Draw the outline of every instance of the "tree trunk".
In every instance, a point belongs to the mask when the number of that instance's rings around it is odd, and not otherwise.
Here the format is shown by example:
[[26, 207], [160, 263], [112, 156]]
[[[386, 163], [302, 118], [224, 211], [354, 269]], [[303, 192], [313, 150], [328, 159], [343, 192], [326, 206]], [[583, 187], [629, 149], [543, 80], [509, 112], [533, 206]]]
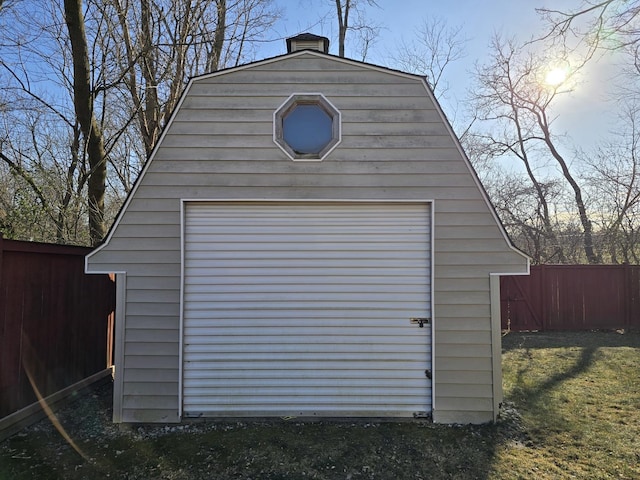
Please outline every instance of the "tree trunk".
[[349, 14], [351, 5], [351, 0], [344, 0], [344, 7], [342, 3], [343, 0], [336, 0], [336, 7], [339, 26], [338, 41], [339, 39], [339, 56], [344, 58], [345, 54], [345, 42], [346, 34], [348, 27]]
[[[516, 108], [515, 103], [512, 98], [511, 103], [512, 114], [517, 136], [517, 143], [518, 147], [515, 153], [517, 157], [521, 159], [525, 167], [527, 174], [535, 189], [542, 211], [542, 221], [544, 225], [544, 235], [551, 245], [554, 251], [554, 255], [560, 263], [565, 263], [566, 259], [563, 251], [563, 247], [558, 240], [551, 222], [548, 204], [544, 189], [532, 169], [527, 150], [518, 108]], [[548, 259], [550, 255], [545, 255]]]
[[226, 0], [217, 0], [217, 16], [215, 33], [213, 38], [212, 49], [209, 55], [207, 66], [207, 71], [212, 72], [218, 70], [225, 40], [226, 28], [227, 7]]
[[160, 110], [157, 91], [158, 85], [156, 68], [157, 66], [156, 57], [152, 37], [152, 28], [151, 24], [152, 18], [151, 6], [148, 0], [141, 0], [140, 6], [141, 10], [141, 26], [142, 50], [144, 53], [140, 58], [141, 73], [144, 80], [144, 98], [145, 102], [144, 109], [144, 113], [140, 115], [144, 120], [144, 134], [145, 149], [148, 157], [151, 153], [155, 145], [160, 133]]
[[550, 152], [559, 165], [565, 178], [572, 188], [581, 224], [583, 228], [583, 246], [588, 263], [593, 264], [599, 263], [599, 258], [595, 250], [593, 242], [592, 224], [589, 218], [582, 196], [582, 192], [580, 187], [572, 175], [564, 158], [556, 148], [552, 141], [547, 119], [543, 112], [536, 114], [540, 128], [543, 133], [543, 139]]
[[74, 74], [73, 85], [75, 111], [79, 125], [86, 143], [86, 150], [89, 162], [90, 172], [88, 182], [88, 202], [89, 232], [92, 245], [96, 245], [101, 242], [106, 232], [104, 217], [104, 201], [106, 185], [107, 161], [102, 132], [96, 120], [93, 110], [93, 93], [91, 87], [89, 56], [82, 5], [82, 0], [64, 0], [64, 7], [65, 17], [72, 49], [73, 69]]

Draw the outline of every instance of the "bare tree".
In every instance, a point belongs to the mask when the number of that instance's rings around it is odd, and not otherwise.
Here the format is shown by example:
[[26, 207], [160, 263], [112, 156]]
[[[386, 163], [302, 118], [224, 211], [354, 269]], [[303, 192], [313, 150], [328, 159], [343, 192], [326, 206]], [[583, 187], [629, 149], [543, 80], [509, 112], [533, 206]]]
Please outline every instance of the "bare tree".
[[[265, 36], [278, 15], [272, 0], [198, 0], [187, 2], [168, 0], [70, 0], [63, 3], [51, 0], [39, 2], [4, 1], [0, 31], [0, 125], [7, 125], [0, 133], [0, 163], [4, 165], [3, 174], [13, 181], [0, 187], [0, 218], [28, 221], [29, 215], [21, 215], [18, 209], [39, 209], [39, 225], [55, 225], [56, 241], [68, 243], [86, 242], [81, 225], [89, 225], [93, 245], [99, 241], [153, 148], [187, 81], [192, 76], [252, 59], [256, 42]], [[47, 136], [43, 128], [30, 128], [29, 112], [37, 113], [40, 125], [56, 125], [56, 136]], [[25, 238], [51, 241], [51, 236], [26, 236], [29, 229], [13, 228]], [[78, 200], [84, 198], [86, 208], [78, 208]], [[22, 190], [18, 196], [14, 187]]]
[[[560, 244], [555, 232], [562, 229], [554, 212], [544, 211], [562, 196], [562, 188], [556, 180], [542, 181], [538, 180], [535, 186], [530, 183], [526, 177], [512, 173], [506, 173], [502, 171], [493, 175], [485, 184], [491, 196], [492, 202], [511, 238], [514, 243], [531, 257], [534, 264], [550, 263], [563, 263], [567, 260], [564, 253], [566, 247]], [[545, 205], [540, 199], [544, 199]]]
[[[369, 47], [377, 35], [380, 27], [366, 20], [364, 13], [364, 6], [366, 5], [378, 7], [376, 0], [335, 0], [335, 5], [336, 17], [338, 21], [338, 55], [345, 58], [345, 45], [347, 32], [351, 30], [359, 32], [361, 37], [362, 45], [362, 60], [365, 59]], [[357, 18], [353, 21], [354, 16]]]
[[627, 104], [621, 106], [622, 128], [613, 139], [602, 144], [588, 161], [586, 170], [583, 175], [592, 193], [593, 207], [597, 211], [602, 248], [608, 255], [608, 260], [614, 263], [625, 262], [638, 262], [640, 254], [637, 241], [640, 234], [640, 106], [637, 101], [630, 100]]
[[[472, 149], [478, 144], [468, 136], [470, 130], [476, 119], [473, 112], [469, 112], [466, 104], [462, 105], [457, 97], [448, 95], [450, 85], [447, 79], [453, 65], [466, 56], [466, 46], [469, 40], [464, 34], [462, 26], [449, 26], [443, 18], [434, 17], [428, 19], [424, 19], [410, 40], [402, 39], [390, 56], [391, 63], [395, 68], [424, 76], [436, 97], [445, 110], [449, 119], [461, 142], [468, 149]], [[465, 115], [457, 115], [463, 111]]]
[[[57, 160], [74, 154], [68, 150], [75, 148], [71, 139], [67, 138], [68, 144], [61, 140], [70, 132], [60, 126], [50, 114], [35, 102], [20, 105], [20, 112], [8, 111], [1, 115], [0, 134], [0, 161], [6, 168], [1, 190], [0, 215], [7, 219], [3, 226], [7, 235], [16, 238], [64, 243], [87, 243], [88, 239], [78, 227], [77, 220], [86, 214], [81, 192], [77, 191], [77, 165]], [[37, 218], [37, 222], [27, 220]]]
[[424, 19], [410, 41], [401, 41], [396, 53], [392, 58], [393, 63], [400, 69], [404, 71], [425, 75], [429, 84], [438, 98], [445, 95], [449, 87], [444, 78], [445, 71], [455, 62], [465, 57], [465, 46], [469, 40], [463, 36], [463, 26], [451, 27], [441, 18]]
[[[0, 77], [4, 85], [3, 91], [6, 108], [0, 108], [0, 162], [4, 163], [11, 175], [11, 182], [4, 183], [3, 200], [4, 217], [12, 219], [10, 224], [5, 224], [5, 231], [13, 232], [14, 237], [35, 240], [87, 244], [86, 226], [82, 228], [82, 222], [86, 225], [87, 211], [82, 205], [90, 170], [85, 164], [86, 150], [80, 140], [81, 132], [73, 110], [70, 60], [71, 56], [62, 11], [52, 3], [38, 4], [38, 9], [26, 2], [10, 2], [5, 12], [8, 28], [1, 29]], [[51, 91], [42, 87], [46, 83], [57, 86]], [[30, 8], [27, 22], [25, 8]]]
[[566, 43], [573, 39], [588, 46], [588, 55], [591, 56], [598, 48], [611, 49], [618, 49], [637, 45], [640, 40], [640, 2], [624, 0], [583, 0], [577, 8], [572, 10], [563, 10], [547, 8], [536, 9], [549, 24], [550, 29], [544, 38], [559, 39]]
[[[492, 58], [488, 64], [478, 69], [477, 75], [478, 85], [473, 100], [478, 109], [478, 118], [490, 125], [488, 132], [478, 134], [486, 140], [487, 147], [499, 155], [506, 155], [517, 158], [521, 161], [541, 206], [542, 221], [551, 242], [557, 245], [556, 237], [551, 224], [548, 205], [542, 183], [537, 180], [532, 159], [540, 158], [550, 162], [559, 169], [573, 196], [573, 207], [577, 212], [582, 230], [583, 249], [586, 260], [590, 263], [597, 263], [599, 259], [594, 247], [592, 223], [584, 200], [582, 188], [569, 166], [571, 160], [567, 159], [552, 128], [553, 120], [552, 108], [557, 97], [566, 91], [562, 84], [550, 85], [543, 83], [544, 71], [550, 60], [526, 52], [514, 42], [504, 42], [496, 37], [492, 44]], [[558, 250], [557, 254], [562, 259], [562, 252]]]
[[82, 0], [64, 0], [64, 12], [71, 45], [73, 64], [73, 86], [75, 111], [79, 125], [86, 142], [90, 172], [88, 180], [89, 232], [92, 245], [96, 245], [101, 242], [106, 232], [104, 217], [105, 206], [104, 201], [106, 185], [107, 167], [107, 160], [102, 131], [96, 119], [94, 112], [94, 95], [90, 78], [91, 70], [89, 62], [89, 48], [85, 31], [85, 24]]
[[162, 129], [176, 105], [182, 90], [190, 77], [223, 67], [232, 66], [251, 58], [250, 46], [265, 36], [280, 14], [271, 0], [201, 0], [193, 2], [178, 2], [167, 0], [105, 0], [102, 7], [102, 18], [118, 20], [110, 25], [108, 30], [113, 40], [113, 48], [121, 50], [114, 55], [120, 71], [111, 81], [116, 85], [121, 84], [129, 98], [132, 116], [137, 124], [144, 144], [146, 155], [150, 154], [158, 139]]
[[593, 207], [597, 211], [598, 227], [596, 238], [601, 245], [601, 251], [611, 262], [626, 261], [638, 262], [637, 242], [639, 238], [638, 183], [637, 143], [638, 139], [638, 97], [640, 90], [640, 2], [636, 0], [584, 0], [574, 9], [558, 9], [544, 8], [538, 10], [547, 22], [549, 29], [544, 38], [553, 41], [584, 55], [585, 61], [602, 58], [595, 52], [608, 53], [617, 52], [616, 74], [608, 93], [617, 102], [617, 110], [622, 114], [616, 126], [615, 139], [604, 142], [592, 153], [582, 155], [586, 160], [587, 168], [583, 176], [592, 193]]

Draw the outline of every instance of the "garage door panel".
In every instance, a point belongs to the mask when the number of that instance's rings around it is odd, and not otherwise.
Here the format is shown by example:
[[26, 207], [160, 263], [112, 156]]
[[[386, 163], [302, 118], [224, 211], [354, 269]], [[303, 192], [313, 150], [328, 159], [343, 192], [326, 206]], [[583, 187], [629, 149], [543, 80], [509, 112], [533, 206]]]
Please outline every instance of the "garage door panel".
[[378, 351], [393, 350], [394, 345], [403, 347], [404, 351], [422, 359], [430, 349], [424, 345], [424, 339], [417, 338], [408, 328], [401, 332], [396, 329], [378, 329], [377, 335], [368, 335], [364, 342], [361, 334], [356, 334], [357, 329], [353, 328], [338, 337], [332, 332], [336, 329], [326, 328], [322, 331], [311, 335], [274, 335], [269, 332], [259, 335], [255, 333], [249, 341], [246, 335], [241, 335], [237, 333], [213, 334], [196, 342], [187, 343], [184, 348], [184, 352], [199, 351], [204, 351], [208, 349], [208, 345], [224, 346], [243, 345], [250, 343], [258, 349], [263, 349], [265, 345], [272, 346], [272, 351], [278, 351], [280, 347], [286, 350], [298, 344], [300, 350], [311, 351], [325, 344], [337, 352], [349, 348], [353, 351]]
[[[207, 288], [211, 286], [234, 288], [238, 286], [245, 288], [250, 288], [262, 286], [266, 288], [273, 285], [295, 285], [300, 286], [300, 276], [289, 276], [281, 274], [276, 277], [272, 277], [268, 283], [261, 282], [253, 276], [229, 275], [212, 277], [210, 271], [206, 271], [200, 276], [194, 276], [191, 268], [191, 277], [185, 280], [185, 284], [189, 285], [191, 291], [203, 292], [202, 287]], [[305, 285], [340, 285], [340, 292], [345, 284], [356, 288], [371, 284], [392, 286], [399, 285], [419, 288], [420, 285], [428, 286], [430, 281], [423, 279], [423, 272], [417, 275], [404, 275], [391, 278], [381, 276], [379, 272], [375, 275], [368, 276], [342, 275], [328, 275], [321, 277], [304, 277]]]
[[377, 415], [410, 416], [415, 412], [430, 411], [430, 382], [423, 372], [431, 368], [430, 329], [408, 324], [411, 317], [430, 317], [430, 214], [428, 204], [276, 203], [220, 203], [188, 203], [185, 210], [183, 326], [183, 406], [185, 415], [288, 415]]
[[[334, 349], [326, 349], [325, 351], [313, 352], [278, 351], [270, 352], [198, 352], [188, 351], [192, 363], [203, 363], [202, 368], [208, 368], [211, 363], [218, 362], [260, 362], [275, 366], [282, 362], [286, 362], [290, 366], [295, 363], [314, 362], [316, 368], [330, 355], [335, 362], [369, 362], [372, 354], [376, 355], [376, 363], [384, 362], [389, 363], [388, 367], [398, 362], [412, 363], [415, 356], [409, 352], [341, 352]], [[422, 366], [425, 362], [417, 362]]]
[[301, 382], [307, 380], [313, 382], [331, 382], [332, 384], [347, 383], [359, 381], [368, 382], [384, 382], [395, 381], [410, 385], [414, 382], [424, 384], [423, 380], [410, 373], [396, 371], [391, 369], [377, 371], [375, 377], [362, 375], [361, 370], [335, 370], [336, 374], [331, 374], [324, 370], [313, 369], [309, 370], [288, 367], [286, 380], [282, 375], [280, 371], [267, 368], [248, 371], [244, 368], [233, 370], [217, 370], [214, 377], [205, 369], [200, 370], [194, 369], [184, 373], [185, 380], [196, 380], [200, 383], [191, 385], [195, 387], [204, 385], [209, 381], [213, 382], [217, 381], [226, 383], [235, 381], [242, 382], [246, 385], [262, 380], [267, 381], [286, 382]]
[[[410, 272], [417, 273], [417, 269], [423, 269], [428, 267], [428, 262], [424, 260], [418, 261], [410, 259], [384, 258], [377, 259], [373, 258], [352, 258], [346, 262], [345, 257], [335, 258], [320, 258], [314, 259], [291, 256], [287, 258], [276, 258], [267, 260], [261, 259], [230, 258], [226, 259], [207, 259], [199, 258], [194, 260], [198, 262], [198, 269], [222, 268], [234, 270], [246, 268], [259, 270], [263, 269], [268, 271], [270, 275], [276, 274], [282, 269], [304, 269], [305, 273], [318, 268], [320, 272], [336, 268], [338, 272], [344, 270], [354, 271], [362, 275], [367, 275], [377, 270], [396, 272], [400, 269], [408, 268]], [[286, 267], [282, 266], [286, 261]]]
[[[330, 319], [344, 319], [348, 315], [350, 319], [388, 319], [390, 312], [385, 310], [357, 311], [351, 311], [336, 309], [330, 310], [302, 312], [298, 310], [264, 311], [260, 312], [260, 319], [277, 319], [296, 320], [298, 324], [310, 324], [315, 319], [321, 320]], [[197, 326], [210, 326], [211, 312], [205, 309], [194, 309], [189, 312], [189, 319], [190, 325]], [[257, 320], [256, 316], [244, 310], [240, 311], [234, 311], [218, 312], [216, 318], [223, 320], [229, 320], [238, 319], [239, 321], [252, 320]], [[405, 320], [415, 316], [415, 310], [391, 311], [397, 315], [391, 321]], [[276, 322], [273, 326], [279, 326]]]
[[[309, 283], [302, 284], [294, 283], [292, 279], [283, 283], [282, 279], [274, 280], [268, 284], [260, 283], [250, 283], [233, 279], [234, 283], [229, 279], [224, 283], [215, 283], [216, 287], [214, 295], [223, 295], [280, 293], [285, 289], [287, 293], [292, 294], [300, 293], [309, 294]], [[339, 285], [339, 294], [349, 294], [353, 293], [366, 294], [370, 293], [370, 287], [362, 283], [364, 279], [360, 278], [356, 281], [338, 283], [337, 280], [343, 277], [334, 277], [336, 282], [315, 283], [313, 292], [319, 294], [336, 292], [336, 285]], [[428, 287], [428, 283], [416, 284], [408, 281], [405, 283], [387, 284], [383, 286], [387, 293], [400, 294], [421, 294]], [[211, 283], [197, 284], [191, 283], [189, 289], [190, 293], [185, 297], [185, 301], [190, 301], [200, 294], [211, 295]], [[368, 277], [366, 280], [372, 281]]]
[[423, 382], [414, 379], [398, 378], [379, 378], [373, 379], [358, 377], [349, 378], [321, 377], [310, 377], [306, 374], [298, 377], [284, 379], [272, 376], [253, 378], [248, 382], [246, 378], [210, 378], [200, 379], [199, 385], [193, 389], [192, 393], [200, 395], [208, 389], [244, 388], [249, 385], [253, 388], [272, 388], [276, 385], [289, 389], [319, 388], [350, 387], [382, 389], [399, 389], [412, 388], [420, 390], [424, 389]]
[[[324, 371], [326, 376], [342, 376], [342, 372], [359, 372], [363, 375], [372, 376], [380, 376], [385, 377], [395, 375], [395, 372], [402, 371], [404, 375], [409, 375], [404, 371], [411, 371], [415, 373], [410, 378], [422, 379], [424, 370], [430, 366], [423, 361], [412, 359], [408, 361], [378, 362], [373, 359], [354, 361], [347, 364], [343, 360], [326, 358], [320, 362], [313, 360], [293, 362], [287, 360], [264, 362], [250, 366], [253, 371], [267, 370], [272, 371], [306, 370], [311, 371]], [[244, 360], [216, 362], [192, 362], [187, 370], [193, 371], [198, 370], [204, 371], [209, 370], [232, 370], [241, 371], [249, 368], [248, 362]], [[418, 369], [422, 369], [422, 375], [415, 374]]]
[[[336, 327], [321, 327], [313, 326], [293, 328], [291, 332], [284, 333], [282, 328], [266, 326], [258, 327], [253, 332], [243, 329], [244, 333], [239, 331], [240, 327], [219, 327], [209, 326], [202, 329], [185, 329], [185, 334], [190, 337], [201, 337], [196, 341], [188, 342], [185, 346], [185, 352], [191, 346], [210, 343], [210, 339], [216, 339], [225, 343], [237, 341], [241, 343], [288, 343], [305, 342], [302, 344], [313, 343], [339, 344], [345, 342], [355, 345], [362, 343], [366, 344], [377, 337], [383, 337], [387, 340], [383, 343], [400, 344], [406, 346], [411, 345], [413, 339], [417, 339], [416, 345], [424, 346], [424, 340], [419, 338], [414, 331], [417, 327], [403, 325], [397, 328], [391, 327], [374, 327], [358, 326]], [[363, 329], [367, 330], [366, 338], [363, 340]], [[339, 328], [340, 334], [335, 333]]]
[[[371, 275], [379, 275], [381, 272], [381, 268], [375, 266], [359, 268], [355, 275], [353, 270], [343, 263], [335, 266], [319, 267], [289, 266], [282, 265], [279, 267], [275, 266], [270, 268], [265, 267], [259, 268], [249, 265], [242, 267], [226, 267], [224, 272], [218, 270], [218, 275], [225, 275], [229, 277], [251, 275], [256, 279], [259, 277], [265, 277], [272, 278], [278, 275], [293, 276], [298, 277], [297, 284], [311, 277], [319, 276], [323, 277], [328, 275], [333, 276], [343, 274], [353, 277], [359, 276], [364, 277]], [[384, 273], [392, 277], [417, 276], [421, 274], [426, 266], [414, 268], [388, 268], [384, 269]], [[201, 268], [199, 263], [190, 270], [190, 274], [198, 276], [210, 276], [212, 267]]]
[[366, 387], [347, 385], [343, 385], [344, 395], [340, 395], [340, 387], [333, 386], [325, 387], [317, 385], [307, 385], [289, 386], [277, 384], [268, 387], [252, 386], [254, 396], [260, 400], [246, 400], [246, 387], [242, 386], [237, 387], [227, 386], [220, 388], [197, 388], [192, 391], [193, 397], [205, 398], [213, 396], [223, 397], [229, 400], [234, 399], [242, 403], [260, 404], [262, 399], [273, 402], [285, 402], [293, 397], [302, 402], [329, 403], [341, 403], [353, 402], [353, 397], [365, 398], [370, 396], [376, 400], [369, 400], [370, 404], [392, 403], [415, 403], [415, 397], [423, 395], [424, 391], [421, 386], [417, 386], [412, 389], [405, 386], [401, 389], [405, 395], [397, 395], [394, 388], [382, 389], [378, 386]]
[[[282, 299], [294, 301], [321, 302], [333, 301], [353, 303], [354, 293], [357, 293], [357, 298], [361, 301], [376, 300], [380, 299], [379, 294], [360, 291], [340, 292], [336, 292], [326, 291], [322, 292], [294, 291], [296, 289], [289, 289], [285, 292], [279, 291], [275, 288], [268, 292], [234, 292], [212, 293], [192, 293], [184, 297], [187, 302], [215, 303], [244, 302], [252, 302], [268, 304], [281, 301]], [[415, 293], [403, 291], [401, 292], [395, 291], [392, 300], [395, 302], [399, 301], [410, 302], [415, 299]]]
[[[277, 250], [272, 249], [271, 259], [290, 259], [296, 256], [301, 259], [310, 260], [317, 259], [332, 260], [349, 259], [378, 260], [383, 255], [386, 260], [398, 259], [416, 260], [416, 251], [422, 251], [418, 247], [405, 246], [402, 251], [389, 252], [370, 246], [365, 250], [354, 244], [353, 249], [347, 250], [343, 244], [332, 249], [325, 246], [326, 250], [321, 252], [316, 251], [311, 247], [304, 248], [297, 244], [283, 245], [279, 244]], [[191, 251], [186, 257], [188, 259], [196, 257], [200, 260], [223, 260], [230, 259], [235, 260], [239, 258], [257, 260], [263, 260], [263, 254], [259, 251], [263, 244], [237, 244], [233, 246], [233, 250], [229, 249], [222, 251], [206, 251], [197, 254]], [[213, 248], [215, 242], [210, 242], [205, 245], [200, 245], [199, 248]]]
[[[320, 308], [328, 310], [342, 310], [349, 309], [358, 310], [373, 309], [394, 311], [394, 303], [390, 301], [363, 301], [359, 302], [334, 300], [329, 306], [324, 302], [307, 302], [297, 301], [292, 299], [291, 301], [280, 300], [276, 300], [269, 302], [253, 302], [247, 301], [243, 303], [243, 310], [249, 314], [254, 315], [253, 311], [260, 311], [275, 310], [279, 312], [286, 310], [294, 310], [300, 312], [300, 317], [302, 321], [306, 317], [305, 311], [314, 311]], [[217, 303], [207, 302], [200, 310], [211, 312], [216, 311], [225, 312], [231, 309], [235, 308], [233, 302], [221, 302]], [[418, 303], [412, 304], [406, 301], [409, 311], [414, 312], [422, 306]]]

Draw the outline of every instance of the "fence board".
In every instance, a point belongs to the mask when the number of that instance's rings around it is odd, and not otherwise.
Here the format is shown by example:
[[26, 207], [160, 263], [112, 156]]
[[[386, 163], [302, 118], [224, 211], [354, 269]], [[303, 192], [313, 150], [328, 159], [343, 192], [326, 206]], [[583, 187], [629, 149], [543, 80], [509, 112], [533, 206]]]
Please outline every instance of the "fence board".
[[112, 365], [112, 338], [115, 304], [115, 287], [113, 279], [107, 275], [84, 275], [84, 258], [91, 248], [23, 242], [3, 239], [0, 234], [0, 419], [37, 401], [29, 376], [44, 398], [97, 373]]
[[640, 266], [622, 265], [541, 265], [531, 267], [531, 276], [504, 276], [501, 280], [502, 329], [514, 331], [633, 329], [640, 329]]

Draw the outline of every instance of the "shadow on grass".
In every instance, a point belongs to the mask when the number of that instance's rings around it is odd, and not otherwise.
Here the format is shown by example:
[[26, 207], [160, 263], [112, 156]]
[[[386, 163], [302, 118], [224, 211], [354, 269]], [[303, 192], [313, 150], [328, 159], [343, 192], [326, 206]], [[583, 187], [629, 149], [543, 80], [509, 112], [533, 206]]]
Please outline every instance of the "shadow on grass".
[[[556, 373], [540, 383], [532, 387], [521, 389], [519, 393], [522, 397], [527, 399], [527, 403], [534, 404], [538, 403], [543, 398], [547, 398], [550, 391], [566, 381], [576, 378], [587, 371], [594, 362], [595, 357], [598, 347], [589, 346], [582, 348], [579, 356], [575, 363], [569, 368]], [[518, 371], [517, 376], [517, 382], [520, 386], [526, 384], [524, 377], [529, 369], [525, 368]], [[553, 413], [546, 410], [549, 414]]]
[[[581, 385], [571, 387], [566, 383], [581, 377], [589, 378], [588, 372], [602, 356], [601, 348], [640, 348], [640, 334], [623, 334], [612, 332], [553, 332], [551, 333], [522, 333], [510, 334], [503, 338], [503, 353], [517, 349], [521, 351], [513, 365], [502, 365], [506, 369], [513, 368], [512, 378], [513, 388], [508, 397], [529, 421], [532, 439], [547, 444], [551, 435], [571, 432], [576, 428], [574, 412], [563, 411], [568, 404], [577, 405], [584, 394]], [[548, 351], [538, 353], [542, 348]]]
[[[523, 350], [523, 358], [528, 360], [524, 365], [520, 365], [515, 375], [514, 383], [518, 386], [514, 393], [519, 401], [534, 406], [543, 399], [548, 397], [549, 392], [564, 382], [573, 379], [586, 372], [593, 365], [598, 349], [606, 347], [621, 347], [640, 348], [640, 334], [636, 333], [600, 332], [527, 332], [525, 333], [510, 333], [502, 337], [502, 351], [506, 353], [516, 349]], [[577, 355], [575, 362], [569, 367], [553, 373], [552, 368], [558, 365], [558, 359], [548, 359], [550, 371], [549, 377], [532, 386], [527, 386], [530, 382], [528, 378], [532, 370], [541, 371], [541, 366], [533, 364], [534, 352], [541, 349], [567, 349], [567, 353], [579, 348], [579, 352], [569, 354]], [[547, 416], [552, 414], [545, 405], [543, 413]]]

